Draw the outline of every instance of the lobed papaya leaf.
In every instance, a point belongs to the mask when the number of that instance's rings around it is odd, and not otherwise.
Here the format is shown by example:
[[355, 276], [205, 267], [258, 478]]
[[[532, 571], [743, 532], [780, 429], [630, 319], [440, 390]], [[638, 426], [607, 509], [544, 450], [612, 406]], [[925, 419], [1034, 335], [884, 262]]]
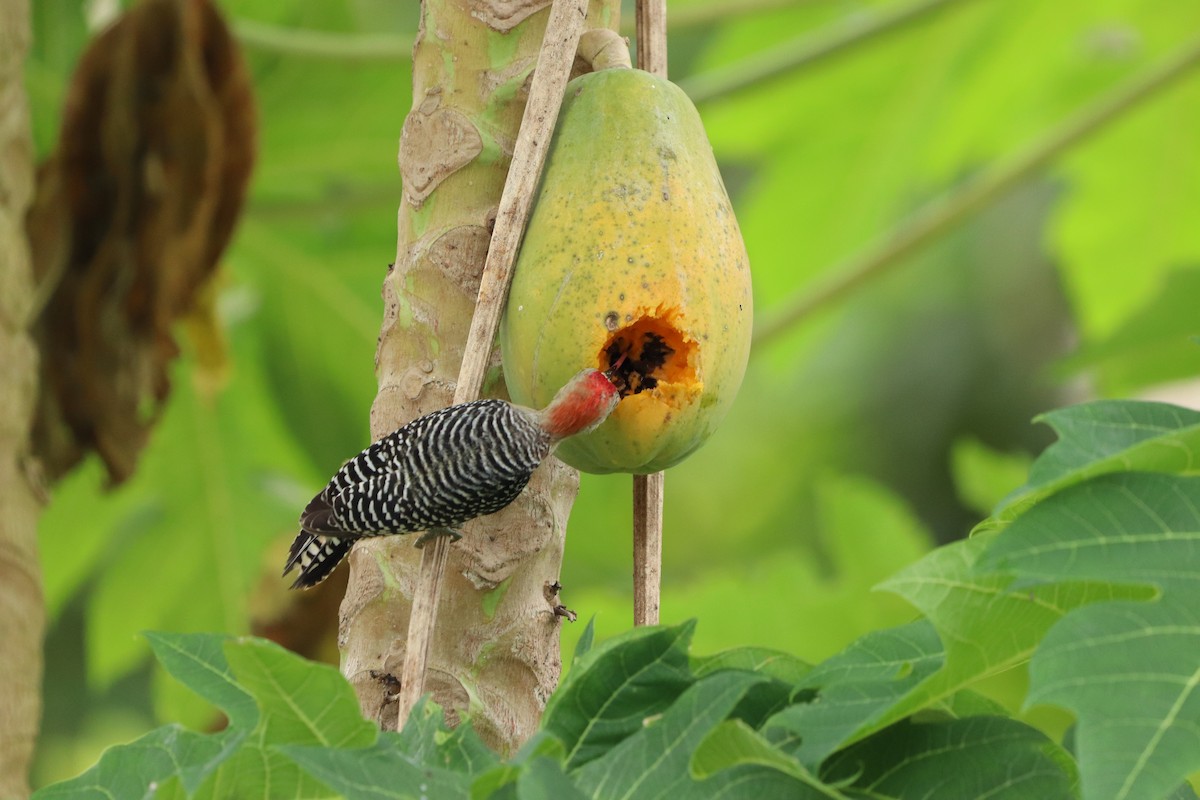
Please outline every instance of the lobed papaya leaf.
[[572, 669], [547, 704], [542, 726], [544, 730], [560, 739], [566, 747], [566, 760], [569, 769], [576, 769], [604, 753], [642, 728], [646, 718], [665, 711], [693, 681], [686, 653], [696, 624], [693, 620], [674, 627], [642, 627], [609, 640], [587, 652]]
[[231, 668], [243, 688], [254, 696], [260, 712], [260, 718], [256, 731], [263, 741], [272, 744], [311, 744], [329, 747], [358, 747], [371, 743], [377, 728], [362, 717], [353, 689], [335, 667], [311, 662], [271, 642], [251, 637], [227, 640], [224, 649]]
[[571, 662], [572, 666], [591, 650], [594, 644], [595, 634], [595, 614], [588, 621], [576, 643]]
[[1027, 484], [1004, 499], [994, 513], [997, 522], [1008, 522], [1047, 496], [1097, 475], [1119, 471], [1194, 472], [1200, 465], [1200, 412], [1159, 402], [1120, 400], [1101, 400], [1055, 410], [1039, 416], [1036, 420], [1050, 425], [1059, 437], [1032, 465]]
[[1001, 717], [974, 717], [935, 723], [900, 722], [832, 756], [820, 774], [827, 781], [848, 781], [847, 791], [859, 796], [883, 799], [917, 797], [927, 800], [957, 800], [986, 797], [990, 800], [1076, 800], [1077, 778], [1074, 762], [1064, 750], [1039, 731], [1019, 721]]
[[1200, 269], [1193, 266], [1166, 273], [1156, 296], [1128, 317], [1119, 328], [1101, 340], [1086, 342], [1060, 366], [1064, 372], [1077, 373], [1085, 370], [1102, 385], [1106, 396], [1129, 395], [1142, 388], [1191, 378], [1200, 372], [1200, 349], [1194, 339], [1194, 298], [1200, 295]]
[[1050, 629], [1031, 661], [1029, 703], [1054, 703], [1077, 714], [1075, 740], [1085, 800], [1114, 797], [1126, 800], [1163, 797], [1200, 766], [1200, 612], [1200, 572], [1195, 567], [1200, 549], [1200, 477], [1146, 473], [1117, 473], [1098, 476], [1053, 495], [1014, 521], [1004, 535], [993, 542], [981, 560], [981, 566], [1007, 571], [1035, 589], [1077, 581], [1103, 581], [1151, 590], [1153, 601], [1101, 603], [1074, 611]]
[[579, 789], [567, 775], [561, 762], [550, 758], [540, 757], [530, 761], [522, 771], [516, 785], [516, 795], [519, 800], [586, 800], [589, 796]]
[[862, 637], [840, 653], [813, 668], [798, 685], [815, 693], [816, 702], [801, 702], [781, 711], [765, 722], [763, 732], [779, 743], [786, 743], [787, 750], [809, 769], [814, 769], [834, 751], [884, 725], [892, 716], [897, 705], [924, 684], [942, 668], [945, 658], [942, 645], [933, 626], [927, 620], [919, 620], [902, 627], [878, 631]]
[[422, 762], [405, 752], [402, 738], [393, 733], [384, 733], [368, 748], [317, 747], [296, 745], [284, 745], [277, 748], [293, 764], [349, 800], [419, 800], [423, 798], [467, 799], [471, 797], [471, 780], [468, 774]]
[[146, 632], [145, 636], [159, 662], [173, 677], [221, 710], [229, 719], [231, 727], [250, 730], [258, 723], [258, 711], [252, 696], [236, 682], [224, 653], [224, 646], [230, 637], [221, 634]]
[[312, 777], [284, 754], [249, 736], [241, 746], [232, 751], [207, 777], [204, 783], [191, 796], [192, 800], [222, 800], [233, 797], [248, 797], [276, 800], [291, 800], [295, 798], [326, 798], [334, 795], [328, 787]]
[[731, 768], [747, 765], [765, 767], [779, 772], [818, 792], [820, 796], [835, 798], [845, 797], [836, 789], [824, 784], [798, 761], [775, 746], [758, 732], [741, 720], [727, 720], [716, 727], [703, 739], [694, 752], [690, 767], [692, 777], [699, 779], [704, 779]]
[[649, 720], [636, 732], [577, 770], [573, 776], [577, 784], [591, 797], [661, 797], [694, 794], [698, 789], [688, 770], [693, 753], [708, 733], [728, 716], [748, 690], [764, 679], [749, 673], [728, 671], [715, 674], [700, 680], [685, 690], [660, 718]]
[[943, 700], [984, 677], [997, 674], [1028, 660], [1047, 631], [1069, 611], [1091, 603], [1122, 599], [1146, 599], [1154, 593], [1144, 586], [1122, 585], [1104, 581], [1073, 581], [1035, 586], [1016, 583], [1013, 573], [977, 565], [980, 557], [995, 536], [978, 536], [940, 548], [881, 584], [881, 588], [898, 593], [923, 612], [945, 645], [945, 666], [896, 703], [876, 720], [876, 729]]
[[[526, 766], [540, 760], [547, 760], [561, 764], [565, 763], [566, 752], [562, 742], [552, 735], [543, 730], [539, 730], [525, 743], [513, 758], [485, 771], [474, 780], [471, 787], [471, 800], [501, 800], [517, 797], [517, 782], [524, 773]], [[544, 778], [551, 780], [553, 776], [545, 774]]]
[[215, 735], [206, 735], [187, 730], [176, 724], [159, 728], [129, 743], [108, 748], [95, 765], [75, 778], [45, 787], [34, 793], [35, 800], [90, 800], [97, 797], [158, 799], [157, 790], [175, 778], [178, 786], [189, 792], [196, 789], [204, 779], [244, 741], [247, 732], [232, 729]]
[[[209, 634], [148, 633], [147, 638], [166, 669], [179, 681], [227, 713], [230, 726], [218, 733], [202, 734], [174, 725], [160, 728], [132, 743], [110, 748], [94, 767], [74, 779], [44, 788], [36, 796], [40, 798], [147, 797], [227, 798], [237, 796], [273, 798], [325, 797], [331, 790], [276, 747], [281, 744], [312, 745], [331, 751], [368, 745], [377, 737], [374, 726], [362, 718], [352, 689], [335, 668], [307, 660], [265, 640]], [[469, 761], [475, 754], [465, 732], [444, 742], [448, 760]], [[458, 752], [472, 749], [471, 757]]]
[[696, 677], [700, 678], [719, 671], [728, 670], [741, 670], [761, 674], [788, 683], [799, 683], [812, 668], [810, 664], [788, 653], [761, 647], [741, 647], [727, 650], [708, 656], [692, 657], [691, 667]]

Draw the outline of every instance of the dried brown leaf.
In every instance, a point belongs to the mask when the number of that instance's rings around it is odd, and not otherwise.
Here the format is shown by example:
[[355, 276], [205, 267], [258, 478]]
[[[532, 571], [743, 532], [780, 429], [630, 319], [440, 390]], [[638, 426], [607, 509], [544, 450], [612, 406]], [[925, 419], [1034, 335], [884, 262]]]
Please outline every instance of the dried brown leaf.
[[51, 290], [36, 327], [42, 354], [43, 388], [34, 436], [36, 449], [52, 479], [62, 476], [92, 448], [103, 458], [113, 483], [127, 479], [169, 392], [168, 364], [177, 353], [172, 324], [192, 308], [198, 292], [214, 271], [238, 217], [254, 158], [255, 115], [249, 78], [233, 38], [208, 0], [144, 0], [92, 43], [78, 65], [67, 99], [58, 149], [39, 172], [37, 196], [27, 221], [38, 282]]

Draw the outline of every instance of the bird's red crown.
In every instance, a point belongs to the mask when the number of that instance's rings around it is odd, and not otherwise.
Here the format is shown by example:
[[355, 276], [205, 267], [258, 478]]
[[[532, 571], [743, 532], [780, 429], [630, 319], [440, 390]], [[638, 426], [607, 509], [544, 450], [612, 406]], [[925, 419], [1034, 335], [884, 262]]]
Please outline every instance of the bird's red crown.
[[587, 432], [601, 424], [609, 415], [620, 400], [618, 389], [605, 374], [595, 369], [585, 369], [578, 373], [559, 391], [551, 402], [542, 412], [542, 426], [556, 440]]

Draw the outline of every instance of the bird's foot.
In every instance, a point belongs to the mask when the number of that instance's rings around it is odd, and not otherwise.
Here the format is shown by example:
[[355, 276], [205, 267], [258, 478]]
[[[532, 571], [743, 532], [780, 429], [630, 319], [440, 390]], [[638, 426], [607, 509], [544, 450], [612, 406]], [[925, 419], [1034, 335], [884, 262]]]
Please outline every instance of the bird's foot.
[[463, 538], [461, 532], [450, 528], [440, 527], [430, 529], [421, 535], [414, 543], [414, 547], [418, 549], [422, 549], [431, 541], [437, 538], [445, 536], [450, 537], [451, 544]]

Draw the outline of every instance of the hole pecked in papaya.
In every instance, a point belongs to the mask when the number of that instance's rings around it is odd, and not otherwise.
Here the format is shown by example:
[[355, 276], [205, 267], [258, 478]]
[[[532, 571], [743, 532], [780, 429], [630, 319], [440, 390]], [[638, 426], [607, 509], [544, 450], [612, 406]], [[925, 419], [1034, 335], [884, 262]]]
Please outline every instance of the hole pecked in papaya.
[[689, 384], [695, 382], [695, 369], [693, 365], [693, 351], [696, 343], [683, 335], [672, 323], [675, 310], [660, 308], [644, 313], [628, 324], [613, 331], [601, 349], [599, 356], [599, 369], [608, 373], [616, 385], [622, 398], [657, 388], [661, 384]]

